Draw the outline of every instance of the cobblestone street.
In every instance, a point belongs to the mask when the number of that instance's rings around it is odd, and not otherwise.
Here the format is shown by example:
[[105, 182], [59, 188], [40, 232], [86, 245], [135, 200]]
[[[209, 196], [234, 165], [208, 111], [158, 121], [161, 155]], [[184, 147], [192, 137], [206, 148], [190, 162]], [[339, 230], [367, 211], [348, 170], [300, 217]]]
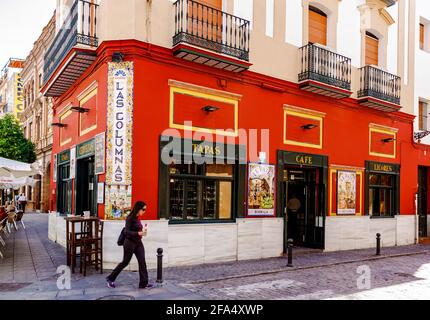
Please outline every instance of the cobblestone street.
[[[203, 299], [282, 299], [429, 299], [430, 283], [430, 247], [421, 245], [383, 249], [381, 257], [375, 257], [374, 249], [344, 252], [325, 253], [312, 251], [299, 253], [294, 256], [294, 268], [287, 268], [285, 257], [253, 261], [246, 261], [188, 267], [168, 268], [164, 270], [165, 282], [163, 286], [149, 290], [137, 290], [138, 274], [134, 272], [124, 272], [117, 281], [118, 288], [113, 290], [106, 288], [104, 280], [105, 274], [91, 273], [86, 277], [76, 274], [72, 275], [71, 290], [57, 290], [57, 267], [65, 263], [65, 250], [47, 239], [47, 214], [27, 214], [25, 217], [26, 231], [19, 224], [19, 230], [13, 232], [6, 240], [6, 247], [0, 247], [5, 257], [0, 262], [0, 299], [82, 299], [86, 300], [103, 299], [178, 299], [182, 300]], [[150, 271], [151, 280], [155, 279], [155, 271]]]

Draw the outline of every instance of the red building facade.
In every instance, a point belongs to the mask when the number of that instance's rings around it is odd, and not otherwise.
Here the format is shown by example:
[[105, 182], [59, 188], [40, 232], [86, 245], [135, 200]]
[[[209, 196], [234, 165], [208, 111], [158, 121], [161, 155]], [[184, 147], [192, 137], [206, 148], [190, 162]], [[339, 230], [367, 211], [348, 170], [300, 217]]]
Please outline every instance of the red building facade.
[[[194, 241], [203, 241], [201, 257], [192, 261], [206, 261], [212, 249], [206, 245], [208, 235], [196, 235], [210, 225], [219, 226], [218, 236], [233, 237], [232, 255], [223, 260], [273, 256], [281, 254], [287, 238], [292, 238], [296, 245], [325, 249], [329, 251], [372, 247], [376, 232], [383, 234], [383, 246], [411, 244], [418, 240], [417, 204], [427, 196], [427, 172], [419, 174], [419, 166], [430, 166], [427, 147], [413, 142], [413, 116], [400, 112], [399, 98], [390, 99], [362, 91], [358, 99], [350, 98], [351, 89], [348, 85], [348, 71], [335, 75], [336, 83], [314, 78], [308, 69], [296, 84], [246, 70], [250, 65], [245, 57], [231, 52], [229, 57], [175, 37], [172, 49], [134, 40], [104, 41], [88, 59], [85, 51], [71, 51], [47, 82], [45, 91], [56, 94], [54, 114], [53, 177], [51, 184], [51, 210], [62, 214], [82, 215], [86, 210], [104, 220], [122, 219], [135, 201], [144, 200], [148, 206], [146, 220], [165, 224], [165, 240], [173, 261], [184, 261], [171, 244], [180, 236], [195, 237], [183, 246], [192, 246]], [[259, 199], [263, 214], [249, 214], [252, 205], [251, 185], [250, 163], [261, 163], [261, 168], [271, 164], [274, 169], [273, 189], [263, 177], [256, 188], [273, 192], [273, 203], [266, 199]], [[171, 141], [173, 135], [181, 148], [170, 153], [170, 162], [163, 161], [163, 150]], [[69, 59], [84, 69], [67, 85], [67, 71], [73, 70]], [[311, 60], [317, 48], [307, 45], [304, 55]], [[247, 254], [255, 249], [246, 247], [253, 242], [262, 243], [258, 253]], [[199, 162], [203, 158], [222, 161], [207, 164]], [[66, 79], [62, 90], [58, 79]], [[263, 161], [260, 152], [266, 153]], [[228, 150], [235, 150], [231, 157]], [[191, 149], [185, 149], [188, 141]], [[182, 163], [190, 155], [189, 162]]]

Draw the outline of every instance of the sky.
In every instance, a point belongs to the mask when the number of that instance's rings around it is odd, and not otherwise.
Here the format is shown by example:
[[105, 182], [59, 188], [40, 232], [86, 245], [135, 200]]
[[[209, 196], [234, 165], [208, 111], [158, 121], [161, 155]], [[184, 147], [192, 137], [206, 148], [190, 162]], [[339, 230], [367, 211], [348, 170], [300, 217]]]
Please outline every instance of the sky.
[[41, 33], [44, 26], [48, 23], [54, 12], [56, 5], [56, 0], [0, 0], [0, 70], [5, 65], [10, 57], [25, 59], [30, 52], [34, 43]]

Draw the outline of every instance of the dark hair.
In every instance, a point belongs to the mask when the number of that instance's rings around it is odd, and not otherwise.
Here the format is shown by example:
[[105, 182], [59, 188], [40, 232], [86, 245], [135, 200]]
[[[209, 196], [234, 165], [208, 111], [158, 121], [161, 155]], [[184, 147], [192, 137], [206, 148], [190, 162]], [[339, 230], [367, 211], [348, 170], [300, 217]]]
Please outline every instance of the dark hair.
[[131, 217], [137, 217], [138, 214], [140, 210], [146, 208], [147, 206], [145, 202], [141, 201], [137, 201], [134, 206], [133, 209], [130, 214]]

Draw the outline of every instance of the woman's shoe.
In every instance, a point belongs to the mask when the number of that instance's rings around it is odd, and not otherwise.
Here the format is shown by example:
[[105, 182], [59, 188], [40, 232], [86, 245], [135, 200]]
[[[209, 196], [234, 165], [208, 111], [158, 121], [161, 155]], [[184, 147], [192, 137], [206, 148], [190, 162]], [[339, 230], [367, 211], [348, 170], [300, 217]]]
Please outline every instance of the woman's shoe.
[[139, 286], [139, 289], [149, 289], [154, 287], [154, 285], [152, 284], [148, 284], [145, 286]]
[[114, 289], [115, 288], [116, 288], [115, 284], [113, 283], [115, 282], [113, 282], [108, 279], [105, 280], [107, 280], [107, 284], [108, 288]]

